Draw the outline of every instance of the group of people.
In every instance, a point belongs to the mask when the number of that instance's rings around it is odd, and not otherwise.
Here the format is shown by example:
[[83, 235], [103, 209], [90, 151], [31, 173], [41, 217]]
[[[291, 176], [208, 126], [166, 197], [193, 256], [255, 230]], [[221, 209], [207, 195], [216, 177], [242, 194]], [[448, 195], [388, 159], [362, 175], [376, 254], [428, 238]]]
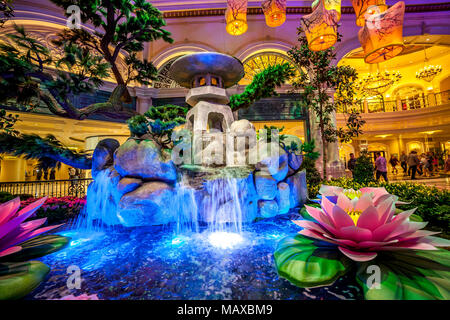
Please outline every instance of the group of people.
[[[403, 151], [399, 160], [396, 155], [392, 155], [389, 162], [392, 168], [392, 174], [398, 174], [397, 166], [400, 164], [404, 174], [410, 176], [412, 180], [417, 179], [416, 174], [425, 177], [430, 177], [439, 172], [439, 158], [432, 152], [422, 153], [419, 158], [418, 152], [414, 150], [408, 155]], [[375, 169], [376, 180], [378, 181], [382, 177], [387, 183], [388, 181], [387, 173], [388, 173], [386, 158], [380, 152], [376, 152]], [[347, 164], [348, 169], [353, 173], [356, 163], [356, 158], [352, 152], [350, 158]], [[445, 161], [445, 173], [450, 172], [450, 153]]]
[[439, 158], [432, 152], [423, 153], [419, 156], [417, 151], [413, 150], [408, 156], [403, 151], [400, 159], [400, 163], [403, 170], [403, 174], [410, 176], [412, 180], [416, 179], [416, 173], [424, 177], [430, 177], [438, 173], [439, 169]]

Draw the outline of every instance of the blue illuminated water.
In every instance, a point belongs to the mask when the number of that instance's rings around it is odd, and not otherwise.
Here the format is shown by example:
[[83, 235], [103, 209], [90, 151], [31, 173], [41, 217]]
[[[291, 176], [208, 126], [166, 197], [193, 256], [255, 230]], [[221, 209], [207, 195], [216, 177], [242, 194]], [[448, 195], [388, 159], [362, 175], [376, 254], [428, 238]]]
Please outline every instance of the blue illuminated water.
[[[70, 245], [62, 250], [40, 259], [52, 268], [48, 278], [27, 299], [58, 299], [66, 295], [97, 294], [100, 299], [300, 299], [361, 299], [361, 291], [344, 276], [331, 286], [311, 289], [299, 289], [278, 276], [274, 264], [273, 253], [277, 244], [283, 237], [298, 232], [299, 227], [292, 223], [290, 219], [297, 218], [295, 213], [242, 226], [241, 239], [237, 238], [229, 243], [222, 241], [225, 237], [211, 238], [211, 234], [206, 227], [196, 232], [177, 234], [177, 226], [123, 229], [99, 232], [85, 232], [74, 230], [63, 230], [58, 233], [72, 238]], [[80, 266], [82, 280], [81, 289], [68, 289], [66, 284], [68, 277], [67, 268], [73, 265]]]

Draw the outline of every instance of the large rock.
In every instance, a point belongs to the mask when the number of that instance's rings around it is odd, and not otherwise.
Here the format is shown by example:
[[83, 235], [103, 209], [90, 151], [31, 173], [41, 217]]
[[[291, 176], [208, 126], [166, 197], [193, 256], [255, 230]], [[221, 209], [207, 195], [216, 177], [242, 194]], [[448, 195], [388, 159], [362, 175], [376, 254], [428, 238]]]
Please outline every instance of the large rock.
[[172, 183], [176, 181], [177, 177], [176, 169], [172, 161], [163, 159], [159, 148], [156, 143], [150, 140], [140, 140], [130, 139], [118, 148], [114, 156], [114, 167], [121, 176], [138, 178], [146, 180], [158, 180]]
[[288, 153], [288, 164], [291, 170], [295, 171], [299, 170], [302, 164], [303, 160], [303, 155], [299, 155], [292, 153]]
[[286, 179], [286, 183], [289, 185], [290, 191], [290, 208], [294, 208], [306, 203], [307, 199], [307, 192], [306, 175], [306, 171], [302, 171], [298, 172], [294, 175]]
[[160, 181], [145, 183], [133, 192], [125, 194], [120, 201], [118, 207], [118, 218], [124, 226], [131, 227], [141, 226], [160, 225], [166, 224], [175, 221], [175, 215], [178, 210], [178, 202], [175, 196], [174, 190], [169, 184]]
[[272, 144], [268, 144], [260, 141], [258, 141], [258, 162], [255, 166], [256, 169], [264, 172], [271, 175], [277, 182], [279, 182], [285, 179], [287, 175], [289, 170], [288, 161], [288, 156], [284, 149], [278, 146], [278, 155], [271, 156], [271, 151]]
[[117, 192], [123, 195], [125, 194], [133, 191], [142, 185], [143, 181], [141, 179], [133, 178], [129, 178], [125, 177], [120, 180], [117, 186]]
[[99, 142], [96, 147], [93, 153], [92, 160], [92, 169], [91, 173], [93, 178], [95, 179], [99, 172], [108, 168], [112, 166], [114, 161], [114, 153], [120, 145], [118, 141], [114, 139], [104, 139]]
[[248, 130], [255, 130], [255, 128], [253, 124], [249, 121], [245, 119], [243, 119], [241, 120], [235, 121], [231, 124], [230, 131], [239, 134], [243, 134], [247, 133]]
[[275, 199], [277, 192], [277, 180], [274, 179], [271, 175], [266, 173], [267, 172], [259, 171], [255, 173], [255, 179], [254, 177], [256, 191], [260, 199], [267, 200], [271, 200]]
[[278, 192], [276, 198], [279, 210], [279, 214], [284, 214], [289, 212], [290, 208], [290, 188], [288, 184], [284, 182], [282, 182], [278, 184]]
[[278, 203], [274, 200], [266, 201], [261, 199], [258, 203], [259, 210], [261, 217], [265, 218], [269, 218], [273, 217], [277, 215], [279, 211]]

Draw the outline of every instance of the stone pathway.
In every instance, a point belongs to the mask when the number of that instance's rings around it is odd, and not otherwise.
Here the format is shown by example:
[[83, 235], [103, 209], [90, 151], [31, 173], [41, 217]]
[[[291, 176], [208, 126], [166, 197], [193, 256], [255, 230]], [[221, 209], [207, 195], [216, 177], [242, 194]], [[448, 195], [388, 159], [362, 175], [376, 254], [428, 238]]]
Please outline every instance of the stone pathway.
[[431, 177], [422, 177], [417, 175], [415, 180], [411, 180], [409, 176], [404, 176], [402, 172], [396, 175], [391, 174], [387, 175], [390, 182], [397, 182], [402, 181], [414, 183], [418, 184], [422, 184], [430, 186], [434, 186], [442, 190], [450, 190], [450, 175], [440, 172], [439, 174]]

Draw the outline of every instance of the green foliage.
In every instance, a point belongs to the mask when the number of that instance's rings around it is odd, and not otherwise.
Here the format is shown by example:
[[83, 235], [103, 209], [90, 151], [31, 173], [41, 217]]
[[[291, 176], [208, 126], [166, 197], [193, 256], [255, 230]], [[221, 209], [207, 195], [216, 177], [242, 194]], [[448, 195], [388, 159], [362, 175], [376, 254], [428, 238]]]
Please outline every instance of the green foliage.
[[272, 130], [277, 131], [278, 133], [278, 139], [281, 144], [285, 139], [286, 137], [286, 135], [280, 133], [284, 130], [285, 127], [284, 126], [280, 128], [276, 126], [270, 126], [264, 125], [264, 128], [260, 130], [258, 130], [257, 135], [257, 139], [260, 139], [262, 133], [265, 131], [267, 138], [267, 143], [271, 143], [272, 135]]
[[255, 75], [251, 84], [246, 87], [243, 93], [234, 95], [230, 97], [230, 106], [233, 111], [243, 108], [247, 108], [254, 104], [258, 100], [278, 95], [274, 89], [292, 78], [295, 74], [295, 69], [290, 64], [286, 63], [281, 65], [270, 66], [266, 69]]
[[86, 153], [74, 151], [63, 146], [60, 141], [56, 139], [53, 135], [48, 135], [44, 138], [34, 134], [22, 134], [15, 136], [5, 133], [0, 133], [0, 154], [4, 153], [16, 156], [21, 156], [27, 159], [35, 159], [39, 161], [39, 167], [45, 170], [51, 168], [60, 166], [62, 161], [63, 162], [71, 166], [83, 169], [91, 169], [91, 159]]
[[[333, 61], [336, 57], [336, 52], [334, 47], [321, 51], [313, 51], [309, 49], [307, 38], [302, 28], [298, 28], [298, 39], [299, 45], [292, 48], [288, 53], [292, 61], [299, 67], [300, 75], [293, 81], [294, 91], [300, 92], [300, 101], [301, 106], [312, 110], [317, 118], [322, 140], [323, 172], [323, 176], [326, 176], [327, 148], [327, 144], [336, 141], [339, 136], [342, 140], [347, 141], [353, 136], [357, 136], [362, 133], [361, 128], [364, 123], [358, 115], [351, 114], [348, 119], [347, 126], [347, 130], [337, 129], [332, 120], [332, 116], [337, 109], [353, 104], [356, 92], [353, 84], [356, 80], [358, 76], [356, 70], [348, 66], [334, 66]], [[330, 89], [336, 92], [334, 102], [329, 93]], [[341, 41], [342, 36], [338, 34], [337, 42]]]
[[145, 135], [150, 135], [163, 149], [170, 149], [172, 146], [171, 136], [174, 128], [185, 123], [185, 116], [187, 112], [187, 108], [174, 105], [165, 105], [161, 106], [153, 106], [143, 115], [138, 115], [129, 119], [127, 122], [132, 135], [138, 138]]
[[350, 265], [351, 261], [339, 252], [335, 246], [328, 243], [310, 239], [301, 235], [297, 235], [293, 237], [288, 237], [280, 241], [274, 254], [275, 262], [279, 275], [299, 287], [313, 287], [330, 285], [341, 276], [347, 272]]
[[359, 183], [363, 183], [363, 184], [375, 181], [374, 176], [374, 167], [372, 163], [371, 158], [367, 150], [363, 150], [360, 154], [356, 161], [355, 167], [353, 171], [353, 177], [355, 181]]
[[321, 176], [315, 165], [316, 161], [312, 159], [309, 157], [304, 157], [303, 160], [300, 170], [305, 170], [306, 172], [306, 178], [309, 197], [309, 198], [314, 199], [316, 196], [318, 192], [320, 184], [322, 180]]
[[15, 198], [17, 196], [12, 195], [11, 193], [5, 192], [0, 191], [0, 203], [4, 203], [11, 200]]
[[18, 131], [14, 129], [14, 126], [17, 121], [19, 121], [19, 116], [17, 115], [7, 114], [5, 109], [0, 109], [0, 132], [3, 132], [2, 131], [7, 134], [15, 136], [19, 134], [19, 132]]
[[315, 161], [316, 160], [319, 158], [320, 154], [319, 152], [315, 152], [314, 150], [316, 149], [315, 141], [313, 140], [309, 141], [311, 142], [304, 142], [301, 146], [301, 150], [303, 154], [305, 157]]
[[14, 16], [14, 11], [12, 5], [12, 0], [0, 0], [0, 29], [8, 19]]

